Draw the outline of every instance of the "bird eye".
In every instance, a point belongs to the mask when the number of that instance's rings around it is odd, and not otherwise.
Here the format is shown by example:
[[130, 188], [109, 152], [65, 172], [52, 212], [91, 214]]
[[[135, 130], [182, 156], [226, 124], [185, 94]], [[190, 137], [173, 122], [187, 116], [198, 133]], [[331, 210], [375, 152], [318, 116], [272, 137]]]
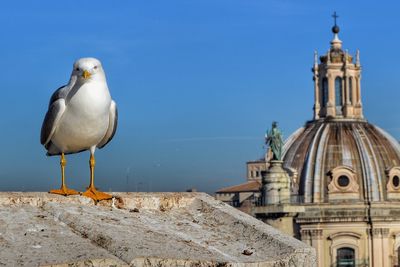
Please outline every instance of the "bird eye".
[[74, 70], [79, 71], [81, 69], [78, 67]]
[[99, 66], [94, 66], [94, 69], [97, 69], [98, 67]]

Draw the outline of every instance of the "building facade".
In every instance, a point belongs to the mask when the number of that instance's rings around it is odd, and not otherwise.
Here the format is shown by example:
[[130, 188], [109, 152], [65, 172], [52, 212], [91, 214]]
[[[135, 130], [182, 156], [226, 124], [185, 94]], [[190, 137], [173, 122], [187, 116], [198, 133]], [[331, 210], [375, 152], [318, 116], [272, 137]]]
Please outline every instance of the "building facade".
[[248, 163], [248, 179], [253, 178], [261, 182], [261, 197], [244, 210], [250, 214], [314, 247], [317, 252], [318, 266], [362, 266], [385, 267], [400, 266], [400, 143], [382, 129], [368, 122], [364, 116], [361, 93], [361, 68], [359, 51], [353, 56], [342, 48], [342, 42], [339, 38], [339, 28], [335, 23], [331, 45], [327, 53], [318, 58], [316, 52], [313, 66], [314, 96], [313, 119], [292, 134], [284, 144], [282, 162], [269, 162], [268, 156], [261, 160]]

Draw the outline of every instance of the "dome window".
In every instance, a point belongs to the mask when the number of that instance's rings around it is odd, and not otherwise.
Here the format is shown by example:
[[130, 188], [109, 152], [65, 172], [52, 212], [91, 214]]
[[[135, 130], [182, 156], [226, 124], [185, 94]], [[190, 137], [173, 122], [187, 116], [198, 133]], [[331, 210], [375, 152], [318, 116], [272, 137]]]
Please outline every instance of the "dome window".
[[336, 100], [335, 98], [336, 105], [337, 107], [341, 107], [343, 102], [342, 103], [343, 95], [342, 90], [343, 92], [342, 85], [342, 79], [341, 77], [337, 77], [335, 80], [335, 92]]
[[328, 82], [327, 78], [323, 78], [322, 83], [322, 107], [326, 107], [327, 106], [328, 98]]
[[395, 175], [394, 177], [393, 175], [392, 182], [392, 183], [395, 188], [399, 187], [400, 183], [400, 179], [399, 176]]
[[400, 198], [400, 166], [395, 166], [391, 168], [386, 170], [387, 180], [386, 188], [387, 190], [387, 195], [388, 199], [395, 199], [399, 200]]
[[357, 180], [357, 175], [351, 167], [347, 166], [339, 166], [326, 173], [331, 177], [330, 182], [328, 185], [328, 194], [329, 200], [337, 201], [338, 200], [357, 200], [360, 198], [359, 187]]
[[347, 187], [350, 183], [350, 179], [346, 176], [344, 175], [342, 175], [338, 177], [337, 182], [340, 187]]

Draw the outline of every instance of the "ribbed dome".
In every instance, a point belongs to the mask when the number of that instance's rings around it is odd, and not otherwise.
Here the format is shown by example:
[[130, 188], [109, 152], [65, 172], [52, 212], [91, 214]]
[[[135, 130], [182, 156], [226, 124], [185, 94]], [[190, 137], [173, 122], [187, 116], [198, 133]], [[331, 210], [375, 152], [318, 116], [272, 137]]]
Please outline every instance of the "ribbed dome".
[[294, 191], [298, 191], [298, 195], [303, 196], [306, 203], [330, 202], [332, 200], [341, 200], [364, 201], [368, 199], [372, 201], [382, 201], [391, 199], [393, 194], [400, 196], [400, 187], [399, 183], [400, 171], [400, 145], [394, 138], [380, 128], [365, 121], [355, 120], [327, 120], [311, 121], [291, 135], [285, 144], [284, 151], [284, 167], [292, 173], [292, 187]]

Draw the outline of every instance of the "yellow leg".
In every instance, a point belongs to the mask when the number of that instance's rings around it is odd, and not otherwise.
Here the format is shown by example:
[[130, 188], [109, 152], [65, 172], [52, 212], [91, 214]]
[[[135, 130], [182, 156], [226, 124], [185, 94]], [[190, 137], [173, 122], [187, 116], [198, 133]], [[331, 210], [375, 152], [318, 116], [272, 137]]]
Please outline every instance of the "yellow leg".
[[60, 161], [62, 180], [62, 184], [60, 189], [52, 190], [51, 189], [49, 193], [64, 195], [64, 196], [71, 195], [75, 195], [79, 194], [78, 192], [72, 189], [68, 189], [65, 184], [65, 167], [67, 162], [65, 158], [64, 153], [62, 153], [61, 156]]
[[111, 199], [113, 197], [112, 196], [103, 192], [98, 191], [95, 187], [94, 184], [94, 175], [95, 159], [93, 154], [91, 154], [89, 162], [90, 170], [90, 184], [86, 191], [81, 195], [91, 198], [96, 201]]

